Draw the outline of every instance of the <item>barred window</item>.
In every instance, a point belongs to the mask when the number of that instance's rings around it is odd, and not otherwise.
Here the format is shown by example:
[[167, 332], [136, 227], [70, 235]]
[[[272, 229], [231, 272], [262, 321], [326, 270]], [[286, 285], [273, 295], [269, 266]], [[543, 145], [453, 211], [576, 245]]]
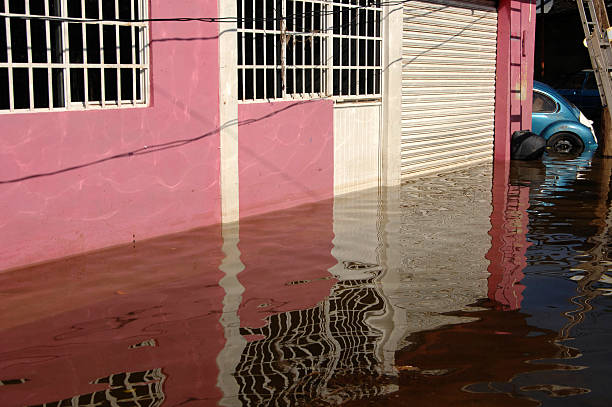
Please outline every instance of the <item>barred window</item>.
[[333, 7], [333, 24], [332, 28], [333, 48], [333, 89], [332, 94], [336, 96], [365, 96], [380, 95], [381, 63], [381, 14], [380, 1], [358, 0], [344, 1], [337, 0], [333, 3], [344, 3]]
[[332, 96], [342, 99], [368, 99], [380, 96], [381, 64], [381, 1], [363, 0], [237, 0], [238, 20], [238, 99], [242, 101], [254, 100], [308, 98], [323, 96]]
[[72, 110], [112, 107], [134, 107], [148, 103], [148, 72], [147, 37], [148, 23], [139, 21], [147, 18], [147, 0], [0, 0], [0, 112], [19, 111]]

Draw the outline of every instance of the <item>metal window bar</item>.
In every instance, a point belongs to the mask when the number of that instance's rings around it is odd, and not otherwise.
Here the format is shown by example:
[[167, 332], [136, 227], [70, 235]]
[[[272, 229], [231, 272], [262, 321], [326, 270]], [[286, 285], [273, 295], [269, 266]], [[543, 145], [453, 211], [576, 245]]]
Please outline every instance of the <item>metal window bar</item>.
[[333, 96], [333, 29], [334, 31], [333, 22], [333, 16], [332, 12], [337, 9], [331, 4], [325, 4], [326, 20], [325, 28], [326, 42], [326, 88], [325, 94], [328, 96]]
[[[64, 103], [66, 108], [70, 108], [72, 103], [71, 84], [72, 79], [70, 66], [69, 55], [70, 43], [69, 39], [68, 22], [62, 22], [61, 27], [63, 40], [62, 45], [62, 56], [63, 70], [65, 74], [64, 91], [65, 89], [65, 101]], [[67, 15], [67, 0], [61, 0], [61, 4], [59, 12], [60, 15], [63, 16]]]
[[[29, 98], [29, 108], [32, 109], [34, 108], [34, 86], [32, 60], [32, 55], [31, 32], [31, 21], [26, 19], [26, 34], [27, 50], [28, 72], [28, 76], [29, 82], [28, 86]], [[25, 3], [25, 14], [30, 16], [30, 2], [26, 0]]]
[[[122, 102], [122, 89], [121, 84], [122, 84], [120, 63], [121, 65], [120, 36], [120, 27], [115, 25], [115, 40], [116, 54], [116, 58], [117, 84], [117, 106], [121, 108]], [[119, 0], [114, 0], [115, 4], [115, 21], [119, 20]]]
[[[10, 46], [12, 40], [11, 35], [11, 18], [5, 18], [5, 22], [7, 43], [7, 63], [9, 83], [9, 110], [14, 112], [14, 86], [13, 77], [12, 54], [12, 46]], [[5, 12], [9, 12], [9, 0], [4, 0]]]
[[[332, 74], [327, 76], [330, 81], [338, 80], [340, 83], [332, 83], [331, 92], [337, 100], [371, 99], [380, 97], [380, 82], [381, 75], [380, 56], [370, 55], [371, 51], [376, 54], [381, 52], [381, 45], [382, 39], [380, 31], [376, 29], [382, 9], [379, 5], [373, 5], [363, 6], [355, 3], [346, 4], [341, 0], [331, 0], [336, 13], [341, 13], [337, 20], [341, 26], [329, 31], [330, 41], [338, 40], [338, 63], [334, 64], [332, 54], [331, 65]], [[333, 46], [328, 46], [329, 52], [334, 52]], [[366, 46], [361, 50], [361, 42]], [[372, 42], [372, 51], [368, 50]], [[365, 83], [361, 83], [362, 78]], [[365, 53], [362, 57], [361, 52]]]
[[[45, 36], [46, 54], [46, 58], [48, 66], [47, 68], [48, 92], [48, 110], [51, 110], [53, 107], [53, 102], [54, 90], [52, 82], [52, 70], [51, 65], [52, 61], [51, 56], [51, 43], [50, 36], [51, 32], [50, 25], [50, 21], [45, 21]], [[48, 17], [50, 14], [49, 5], [49, 1], [44, 1], [44, 15]]]
[[[253, 81], [253, 99], [256, 99], [258, 94], [257, 89], [257, 44], [256, 39], [257, 37], [255, 33], [251, 36], [253, 55], [253, 67], [252, 71]], [[248, 17], [253, 18], [253, 27], [255, 27], [256, 23], [254, 18], [256, 13], [255, 8], [256, 5], [254, 0], [249, 0], [252, 4], [252, 9], [253, 15]]]
[[[246, 46], [245, 31], [242, 31], [240, 36], [242, 55], [242, 63], [246, 65], [245, 55], [246, 57], [246, 52], [245, 48]], [[244, 100], [246, 97], [246, 72], [244, 68], [240, 72], [242, 76], [242, 96]], [[243, 17], [245, 13], [245, 0], [238, 0], [241, 2]], [[243, 19], [241, 26], [244, 30], [246, 23], [246, 19]]]
[[[134, 28], [130, 28], [131, 48], [131, 62], [132, 64], [136, 63], [136, 58], [135, 53], [136, 55], [135, 44], [135, 32]], [[132, 68], [130, 70], [132, 77], [132, 105], [136, 105], [136, 99], [137, 95], [136, 90], [136, 69]], [[134, 8], [134, 1], [130, 0], [130, 16], [131, 20], [137, 19]]]
[[[296, 14], [296, 19], [299, 18], [301, 19], [301, 31], [306, 34], [306, 14], [305, 16], [306, 8], [306, 3], [301, 1], [301, 7], [302, 15], [300, 16]], [[306, 59], [305, 54], [306, 50], [307, 38], [305, 34], [300, 37], [301, 40], [300, 45], [300, 50], [302, 55], [301, 60], [304, 65], [306, 65]], [[300, 73], [302, 77], [302, 83], [301, 90], [303, 94], [310, 94], [306, 87], [306, 69], [302, 69]]]
[[[148, 65], [149, 57], [149, 50], [148, 46], [149, 42], [149, 37], [148, 24], [145, 26], [137, 26], [139, 34], [138, 43], [139, 41], [139, 58], [138, 62], [139, 66], [140, 90], [140, 94], [139, 103], [145, 103], [148, 101], [148, 97], [150, 90], [150, 70]], [[149, 17], [148, 10], [148, 4], [144, 2], [138, 2], [139, 6], [138, 19], [146, 19]]]
[[[365, 44], [365, 57], [364, 62], [367, 67], [368, 65], [368, 51], [369, 47], [368, 42], [369, 40], [365, 39], [367, 40], [364, 40]], [[365, 15], [365, 24], [366, 24], [364, 32], [367, 36], [368, 29], [367, 31], [369, 19], [368, 18], [369, 14], [366, 10]], [[367, 70], [366, 73], [366, 83], [365, 92], [363, 93], [367, 94], [369, 89], [368, 84], [369, 75], [368, 74], [369, 70]]]
[[267, 59], [267, 37], [268, 35], [266, 30], [267, 28], [267, 21], [265, 20], [267, 15], [266, 10], [267, 0], [262, 0], [263, 6], [262, 14], [264, 19], [262, 23], [263, 27], [263, 39], [262, 37], [263, 44], [262, 48], [263, 54], [263, 63], [265, 67], [263, 70], [263, 98], [267, 98], [268, 94], [267, 83], [268, 73], [267, 66], [268, 62]]
[[[347, 42], [348, 46], [348, 51], [346, 60], [348, 68], [347, 73], [348, 79], [347, 92], [350, 96], [352, 88], [352, 77], [351, 73], [352, 69], [352, 56], [354, 51], [352, 48], [353, 42], [350, 38]], [[352, 9], [345, 9], [345, 11], [348, 15], [348, 23], [347, 31], [349, 35], [352, 35]]]
[[[100, 62], [103, 67], [105, 65], [104, 52], [104, 48], [103, 25], [98, 23], [99, 48], [100, 58]], [[101, 74], [101, 103], [102, 107], [106, 107], [106, 72], [105, 68], [100, 68]], [[102, 6], [103, 8], [102, 0], [98, 0], [98, 18], [103, 20], [103, 13]]]
[[[361, 39], [356, 39], [356, 67], [360, 67], [360, 51]], [[360, 10], [356, 9], [355, 11], [356, 27], [355, 31], [357, 35], [360, 35], [360, 24], [362, 23], [360, 20]], [[362, 69], [358, 68], [356, 70], [357, 73], [356, 78], [356, 82], [355, 86], [356, 90], [355, 95], [360, 95], [359, 88], [360, 90], [360, 70]]]
[[[87, 46], [87, 35], [86, 24], [81, 23], [82, 39], [82, 59], [84, 66], [83, 70], [84, 82], [84, 99], [83, 103], [86, 109], [89, 105], [89, 75], [87, 62], [88, 58], [87, 51], [88, 51]], [[85, 17], [85, 0], [81, 0], [81, 13], [80, 17], [83, 18]]]
[[[288, 45], [290, 45], [290, 53], [291, 53], [293, 68], [290, 70], [291, 74], [291, 78], [292, 86], [291, 91], [292, 91], [290, 96], [294, 98], [296, 91], [296, 69], [295, 71], [296, 60], [295, 29], [296, 31], [295, 16], [295, 1], [292, 5], [292, 11], [290, 14], [286, 7], [287, 13], [287, 17], [291, 22], [291, 30], [286, 34], [287, 36]], [[293, 0], [286, 0], [287, 4]]]

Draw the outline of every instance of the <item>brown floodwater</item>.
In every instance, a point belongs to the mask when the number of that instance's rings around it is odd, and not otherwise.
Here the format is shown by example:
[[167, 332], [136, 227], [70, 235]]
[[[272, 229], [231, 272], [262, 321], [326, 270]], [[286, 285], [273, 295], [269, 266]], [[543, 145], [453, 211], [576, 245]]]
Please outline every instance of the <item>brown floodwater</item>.
[[238, 225], [212, 226], [0, 273], [0, 406], [149, 406], [404, 406], [609, 406], [607, 385], [612, 368], [612, 305], [610, 179], [612, 160], [585, 156], [570, 161], [545, 157], [542, 162], [486, 165], [412, 180], [397, 188], [369, 190], [244, 220]]

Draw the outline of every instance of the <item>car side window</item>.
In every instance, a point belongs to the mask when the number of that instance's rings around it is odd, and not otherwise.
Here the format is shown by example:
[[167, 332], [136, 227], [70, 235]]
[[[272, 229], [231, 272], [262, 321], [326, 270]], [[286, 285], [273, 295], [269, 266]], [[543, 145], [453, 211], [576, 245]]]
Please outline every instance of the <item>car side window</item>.
[[554, 100], [553, 100], [547, 96], [542, 94], [538, 92], [533, 92], [533, 113], [553, 113], [557, 110], [557, 106]]

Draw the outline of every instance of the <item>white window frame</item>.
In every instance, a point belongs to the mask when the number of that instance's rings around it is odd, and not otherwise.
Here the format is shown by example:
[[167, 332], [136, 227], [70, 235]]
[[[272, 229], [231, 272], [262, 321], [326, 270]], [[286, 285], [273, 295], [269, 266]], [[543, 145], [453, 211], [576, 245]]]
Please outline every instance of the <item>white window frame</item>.
[[[340, 0], [331, 0], [332, 10], [328, 15], [329, 53], [331, 57], [328, 82], [331, 88], [327, 91], [337, 101], [381, 100], [382, 75], [382, 8], [379, 0], [375, 2], [370, 0], [354, 0], [349, 4], [344, 3]], [[338, 80], [339, 91], [335, 93], [336, 80], [333, 75], [337, 72], [340, 79], [345, 71], [348, 78], [348, 90], [345, 94], [342, 89], [342, 79]], [[367, 44], [360, 55], [360, 44], [363, 40], [366, 45], [368, 41], [374, 45], [374, 52], [369, 54]], [[338, 64], [333, 61], [335, 54], [334, 43], [337, 39], [339, 45], [338, 58], [340, 63]], [[359, 31], [362, 26], [362, 15], [361, 11], [365, 11], [365, 35], [360, 35]], [[340, 26], [336, 27], [333, 20], [339, 9]], [[348, 13], [349, 26], [343, 24], [343, 17]], [[348, 64], [344, 64], [342, 60], [343, 55], [348, 55]], [[355, 24], [355, 33], [351, 33], [351, 27], [353, 20]], [[374, 31], [372, 35], [368, 35], [368, 31], [371, 26]], [[368, 70], [372, 76], [372, 81], [368, 81]], [[363, 93], [359, 92], [362, 83], [365, 89]], [[368, 90], [368, 84], [372, 84], [372, 92]], [[343, 45], [345, 40], [348, 44], [347, 50]], [[365, 60], [365, 64], [360, 63], [361, 58]], [[360, 73], [364, 73], [363, 83]], [[345, 27], [349, 33], [343, 33]], [[358, 45], [353, 48], [353, 41]], [[371, 58], [372, 65], [367, 64]], [[355, 64], [351, 61], [355, 56]], [[351, 78], [354, 71], [355, 79]], [[350, 15], [355, 11], [355, 17]], [[351, 92], [354, 86], [355, 93]], [[368, 23], [373, 23], [369, 27]]]
[[[245, 4], [250, 3], [254, 14], [251, 18], [256, 19], [255, 8], [258, 0], [232, 0], [238, 2], [237, 8], [243, 11], [238, 15], [237, 38], [239, 50], [237, 69], [238, 102], [243, 103], [321, 98], [330, 98], [337, 102], [366, 101], [380, 101], [382, 81], [382, 8], [379, 0], [378, 5], [368, 5], [371, 0], [355, 0], [353, 4], [346, 4], [339, 0], [278, 0], [281, 5], [280, 14], [277, 9], [271, 14], [277, 19], [282, 16], [280, 30], [274, 21], [274, 29], [269, 29], [264, 19], [263, 29], [257, 29], [254, 21], [251, 28], [245, 28]], [[307, 69], [320, 71], [321, 92], [296, 92], [296, 75], [293, 75], [292, 92], [287, 91], [287, 86], [281, 86], [280, 97], [276, 91], [272, 97], [267, 90], [266, 71], [281, 72], [282, 84], [287, 85], [287, 70], [295, 71], [299, 69], [303, 75], [302, 86], [306, 83], [304, 75]], [[355, 41], [373, 41], [376, 55], [372, 55], [375, 61], [375, 65], [368, 65], [367, 54], [365, 58], [365, 65], [360, 65], [359, 46], [356, 47], [356, 63], [351, 65], [351, 59], [349, 55], [349, 65], [342, 65], [342, 58], [339, 65], [334, 63], [334, 42], [336, 38], [342, 45], [342, 40], [348, 40], [349, 45]], [[316, 37], [320, 39], [321, 64], [314, 64], [314, 48], [311, 47], [313, 65], [295, 65], [295, 48], [293, 48], [293, 64], [287, 64], [286, 52], [288, 44], [296, 40], [309, 41], [313, 44]], [[319, 4], [321, 8], [321, 28], [319, 32], [296, 31], [296, 17], [306, 18], [305, 7], [307, 3], [312, 5]], [[355, 20], [357, 27], [357, 33], [342, 33], [343, 29], [334, 30], [334, 12], [350, 13], [352, 9], [358, 11]], [[378, 33], [374, 28], [374, 35], [368, 35], [367, 28], [365, 36], [359, 35], [360, 9], [366, 11], [366, 26], [372, 15], [378, 19]], [[342, 89], [338, 92], [334, 92], [334, 71], [340, 79], [343, 71], [349, 73], [348, 94], [342, 94]], [[275, 58], [273, 64], [269, 64], [266, 57], [269, 52], [266, 42], [266, 35], [281, 36], [280, 45], [275, 39], [272, 52], [276, 55], [280, 46], [280, 58]], [[377, 84], [373, 83], [372, 93], [365, 83], [365, 92], [360, 94], [360, 72], [372, 71]], [[256, 34], [263, 35], [263, 64], [257, 64]], [[258, 92], [255, 70], [263, 70], [263, 97], [257, 97]], [[247, 34], [253, 37], [251, 64], [247, 64], [246, 45]], [[246, 69], [253, 71], [253, 90], [247, 92], [245, 74]], [[263, 0], [263, 18], [269, 15], [267, 0]], [[290, 1], [294, 6], [292, 17], [287, 15], [287, 5]], [[293, 18], [293, 30], [287, 30], [287, 18]], [[296, 3], [302, 3], [302, 14], [298, 15], [295, 7]], [[351, 71], [355, 71], [356, 81], [351, 81]], [[353, 82], [356, 90], [355, 94], [351, 94]], [[341, 53], [345, 51], [341, 45], [338, 51]], [[346, 52], [350, 53], [353, 49], [349, 46]], [[302, 63], [306, 60], [302, 54]], [[275, 79], [274, 86], [278, 86]]]
[[[287, 18], [278, 19], [288, 14], [287, 3], [294, 0], [273, 0], [273, 4], [280, 2], [281, 7], [280, 11], [275, 7], [270, 11], [266, 0], [264, 0], [261, 11], [264, 18], [270, 14], [277, 20], [272, 22], [273, 29], [269, 29], [267, 21], [263, 21], [263, 28], [258, 28], [255, 21], [251, 22], [252, 28], [245, 28], [247, 18], [242, 19], [239, 14], [237, 23], [239, 53], [238, 58], [238, 97], [240, 101], [283, 100], [301, 98], [325, 97], [328, 64], [327, 63], [327, 35], [325, 31], [325, 21], [324, 17], [328, 6], [327, 0], [313, 0], [299, 1], [304, 5], [309, 3], [314, 11], [314, 4], [319, 5], [322, 18], [319, 23], [320, 27], [317, 31], [306, 32], [306, 13], [301, 14], [301, 24], [302, 30], [297, 30], [298, 16], [294, 13], [291, 23], [292, 27], [288, 27]], [[301, 73], [302, 90], [306, 83], [306, 71], [311, 70], [311, 92], [295, 92], [297, 85], [297, 75], [298, 69]], [[306, 64], [306, 47], [301, 46], [301, 55], [295, 52], [297, 43], [310, 43], [310, 64]], [[239, 2], [244, 17], [245, 4], [250, 3], [255, 16], [255, 0], [230, 0]], [[267, 96], [269, 91], [267, 77], [267, 72], [273, 72], [273, 97]], [[247, 71], [251, 71], [253, 76], [252, 85], [252, 98], [247, 98], [247, 94], [251, 93], [247, 86]], [[257, 54], [256, 36], [263, 36], [263, 55]], [[248, 57], [246, 52], [247, 46], [247, 36], [252, 36], [252, 56]], [[257, 87], [257, 71], [263, 71], [263, 89]], [[320, 92], [314, 90], [315, 70], [319, 74]], [[315, 64], [315, 49], [314, 44], [317, 39], [319, 43], [319, 63]], [[273, 46], [270, 51], [267, 46], [267, 36], [274, 36]], [[310, 26], [315, 27], [314, 13], [310, 17]], [[291, 53], [292, 64], [287, 64], [287, 53]], [[268, 64], [268, 58], [272, 51], [273, 64]], [[301, 64], [295, 64], [298, 55], [301, 59]], [[263, 64], [256, 61], [263, 56]], [[263, 92], [263, 97], [257, 97], [259, 92]], [[288, 79], [292, 82], [288, 91]], [[275, 40], [278, 36], [280, 44]], [[247, 58], [252, 62], [248, 65]]]
[[[80, 0], [81, 18], [68, 17], [68, 0], [58, 0], [60, 8], [59, 16], [50, 15], [49, 2], [44, 0], [45, 16], [30, 14], [30, 1], [25, 0], [25, 14], [10, 13], [9, 0], [1, 0], [4, 4], [4, 12], [0, 14], [4, 19], [1, 23], [5, 25], [6, 33], [7, 62], [0, 62], [0, 69], [8, 69], [9, 95], [9, 109], [0, 109], [0, 114], [54, 111], [69, 111], [147, 107], [150, 99], [149, 34], [149, 24], [147, 20], [149, 13], [149, 0], [137, 0], [140, 13], [137, 19], [145, 21], [119, 21], [119, 0], [110, 0], [115, 2], [115, 20], [100, 21], [85, 17], [85, 0]], [[27, 62], [13, 62], [11, 46], [11, 21], [14, 18], [25, 20], [27, 39]], [[46, 62], [32, 62], [31, 25], [32, 20], [43, 20], [45, 25], [46, 51]], [[28, 76], [29, 108], [15, 108], [14, 69], [27, 69]], [[48, 107], [35, 107], [34, 92], [34, 69], [47, 69]], [[82, 62], [78, 63], [70, 62], [70, 51], [68, 30], [69, 24], [80, 24], [82, 29]], [[87, 26], [98, 25], [100, 58], [100, 63], [87, 63]], [[116, 63], [104, 63], [103, 26], [115, 26]], [[135, 35], [135, 30], [131, 29], [131, 63], [121, 63], [120, 30], [121, 26], [134, 27], [140, 35]], [[83, 69], [84, 100], [72, 102], [71, 90], [71, 69]], [[58, 21], [61, 28], [61, 62], [52, 62], [51, 51], [51, 25], [52, 21]], [[88, 93], [88, 69], [98, 69], [100, 73], [100, 101], [89, 100]], [[116, 69], [117, 99], [107, 100], [105, 93], [105, 69]], [[121, 69], [132, 69], [132, 99], [121, 99]], [[54, 87], [52, 73], [54, 69], [62, 71], [62, 89]], [[60, 93], [63, 100], [63, 106], [54, 107], [54, 92]], [[98, 19], [102, 20], [102, 3], [109, 0], [98, 0]], [[134, 1], [130, 1], [131, 19], [135, 20]], [[140, 98], [137, 98], [137, 79], [140, 83]], [[138, 56], [136, 52], [136, 42], [138, 42]], [[136, 56], [140, 62], [136, 64]]]

